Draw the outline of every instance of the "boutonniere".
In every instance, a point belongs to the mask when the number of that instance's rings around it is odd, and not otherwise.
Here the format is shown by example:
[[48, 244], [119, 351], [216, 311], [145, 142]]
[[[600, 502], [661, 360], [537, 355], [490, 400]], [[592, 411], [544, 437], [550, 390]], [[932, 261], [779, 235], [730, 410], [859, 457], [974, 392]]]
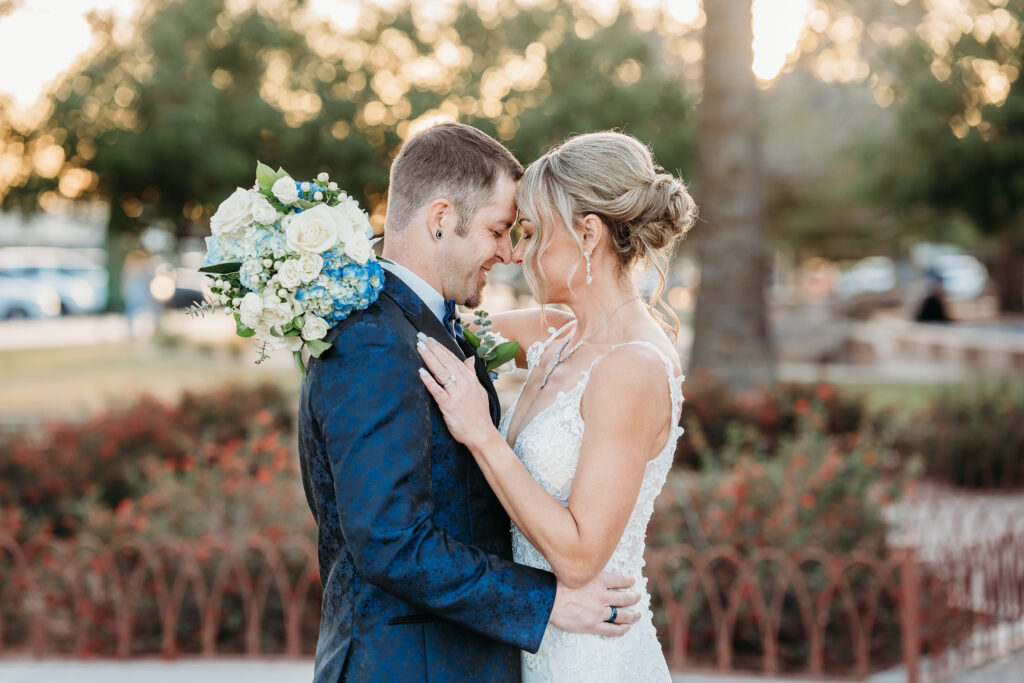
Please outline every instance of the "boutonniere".
[[493, 380], [498, 375], [516, 370], [514, 359], [519, 351], [519, 342], [507, 340], [498, 333], [491, 329], [492, 323], [487, 312], [483, 310], [476, 310], [474, 324], [479, 327], [476, 334], [464, 328], [463, 333], [466, 339], [474, 349], [477, 356], [484, 360], [486, 369], [490, 372]]

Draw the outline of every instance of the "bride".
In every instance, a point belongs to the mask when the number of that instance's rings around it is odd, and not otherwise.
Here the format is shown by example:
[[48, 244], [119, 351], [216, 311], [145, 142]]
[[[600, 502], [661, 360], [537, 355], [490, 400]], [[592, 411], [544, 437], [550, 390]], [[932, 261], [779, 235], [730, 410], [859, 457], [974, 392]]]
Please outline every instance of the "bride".
[[[517, 363], [529, 372], [514, 404], [496, 430], [488, 414], [486, 394], [476, 379], [471, 358], [463, 364], [440, 344], [428, 338], [419, 348], [428, 372], [420, 376], [441, 408], [452, 435], [468, 447], [513, 522], [513, 549], [516, 562], [553, 571], [569, 587], [581, 586], [603, 570], [624, 572], [635, 578], [641, 594], [640, 617], [620, 639], [570, 633], [549, 625], [537, 654], [522, 653], [524, 681], [670, 681], [670, 677], [651, 619], [650, 600], [642, 574], [645, 531], [657, 496], [664, 483], [681, 430], [677, 427], [682, 399], [678, 357], [651, 305], [642, 301], [635, 278], [641, 266], [656, 264], [661, 283], [652, 301], [658, 301], [665, 282], [664, 261], [669, 249], [694, 223], [696, 208], [683, 183], [656, 167], [647, 147], [632, 137], [611, 131], [572, 137], [528, 167], [517, 191], [522, 236], [513, 253], [514, 262], [521, 264], [536, 301], [567, 306], [573, 315], [543, 308], [493, 315], [493, 328], [503, 336], [521, 342]], [[609, 622], [615, 624], [617, 610], [609, 608]]]

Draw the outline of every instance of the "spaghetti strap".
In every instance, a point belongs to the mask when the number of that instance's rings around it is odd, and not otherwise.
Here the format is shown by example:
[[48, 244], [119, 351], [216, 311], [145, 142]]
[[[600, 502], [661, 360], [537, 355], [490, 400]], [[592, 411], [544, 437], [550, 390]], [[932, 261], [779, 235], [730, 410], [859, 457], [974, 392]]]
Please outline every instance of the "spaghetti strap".
[[555, 328], [549, 326], [548, 330], [550, 334], [548, 338], [542, 342], [542, 348], [546, 348], [553, 340], [557, 338], [571, 326], [577, 323], [578, 319], [574, 318], [561, 327], [556, 330]]

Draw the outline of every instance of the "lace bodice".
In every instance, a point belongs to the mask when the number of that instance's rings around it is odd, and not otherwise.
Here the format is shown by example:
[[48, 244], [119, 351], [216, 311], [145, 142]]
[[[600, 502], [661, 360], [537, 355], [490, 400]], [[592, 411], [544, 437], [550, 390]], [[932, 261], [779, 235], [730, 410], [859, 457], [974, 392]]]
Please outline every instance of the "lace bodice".
[[[681, 388], [683, 376], [676, 376], [672, 361], [656, 345], [643, 341], [625, 343], [643, 345], [655, 351], [665, 364], [671, 401], [672, 426], [665, 444], [659, 454], [647, 463], [638, 497], [624, 532], [605, 569], [629, 574], [637, 580], [634, 589], [641, 592], [641, 619], [623, 638], [608, 638], [567, 633], [549, 625], [537, 654], [523, 653], [523, 681], [570, 681], [669, 680], [669, 674], [651, 621], [650, 600], [643, 575], [645, 538], [654, 503], [664, 484], [682, 428], [677, 425], [683, 399]], [[513, 445], [513, 450], [534, 478], [559, 502], [567, 507], [580, 454], [584, 428], [580, 405], [591, 375], [602, 356], [593, 361], [574, 386], [558, 393], [554, 401], [523, 426]], [[513, 523], [512, 534], [514, 559], [519, 563], [550, 570], [549, 563]], [[571, 322], [544, 341], [534, 343], [527, 351], [528, 372], [527, 383], [547, 346], [564, 332]], [[509, 426], [525, 387], [526, 382], [499, 426], [507, 440]]]

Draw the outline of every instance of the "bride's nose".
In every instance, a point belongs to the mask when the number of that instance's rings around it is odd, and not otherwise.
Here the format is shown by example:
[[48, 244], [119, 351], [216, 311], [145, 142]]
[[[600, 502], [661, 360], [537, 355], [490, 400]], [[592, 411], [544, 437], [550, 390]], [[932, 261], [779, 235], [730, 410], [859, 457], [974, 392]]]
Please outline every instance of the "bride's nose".
[[511, 261], [513, 264], [521, 266], [526, 250], [526, 243], [521, 237], [511, 252]]

